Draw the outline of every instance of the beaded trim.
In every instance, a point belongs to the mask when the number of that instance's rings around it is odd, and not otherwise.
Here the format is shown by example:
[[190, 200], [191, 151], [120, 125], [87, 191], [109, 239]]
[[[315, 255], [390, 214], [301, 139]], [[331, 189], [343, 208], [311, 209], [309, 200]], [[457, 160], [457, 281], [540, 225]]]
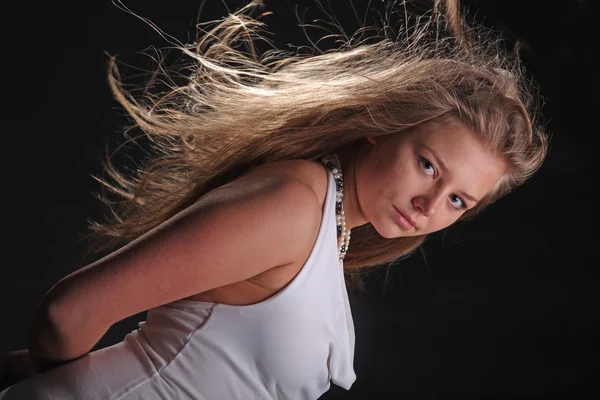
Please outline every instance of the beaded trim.
[[350, 230], [347, 230], [346, 225], [346, 221], [343, 206], [343, 180], [341, 164], [336, 154], [332, 154], [318, 159], [326, 167], [331, 170], [334, 176], [336, 184], [336, 218], [337, 224], [338, 250], [339, 262], [342, 263], [348, 249], [350, 238]]

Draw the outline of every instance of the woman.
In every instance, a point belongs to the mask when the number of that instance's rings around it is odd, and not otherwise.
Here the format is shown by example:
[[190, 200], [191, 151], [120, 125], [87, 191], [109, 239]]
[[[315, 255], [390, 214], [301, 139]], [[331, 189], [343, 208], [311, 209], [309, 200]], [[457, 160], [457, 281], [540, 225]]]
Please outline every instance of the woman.
[[[316, 399], [330, 388], [330, 382], [348, 390], [357, 378], [353, 370], [354, 332], [347, 289], [362, 290], [360, 272], [399, 260], [416, 250], [428, 234], [475, 215], [525, 181], [542, 165], [549, 141], [536, 123], [535, 98], [518, 62], [502, 52], [497, 39], [462, 24], [455, 1], [444, 3], [444, 13], [437, 12], [402, 31], [405, 36], [395, 41], [387, 38], [371, 44], [349, 42], [334, 52], [303, 56], [274, 51], [258, 56], [250, 38], [263, 24], [245, 14], [262, 4], [256, 0], [216, 25], [193, 46], [179, 46], [196, 64], [187, 84], [137, 100], [122, 88], [113, 58], [108, 79], [114, 94], [159, 154], [137, 176], [129, 177], [115, 169], [107, 159], [107, 169], [115, 184], [96, 178], [125, 201], [115, 202], [100, 194], [115, 218], [90, 224], [96, 251], [123, 247], [59, 281], [44, 297], [32, 321], [27, 350], [10, 353], [6, 360], [7, 389], [0, 394], [0, 399], [230, 399], [241, 398]], [[112, 324], [147, 309], [147, 320], [117, 345], [89, 352]], [[234, 49], [237, 42], [247, 43], [249, 52]]]

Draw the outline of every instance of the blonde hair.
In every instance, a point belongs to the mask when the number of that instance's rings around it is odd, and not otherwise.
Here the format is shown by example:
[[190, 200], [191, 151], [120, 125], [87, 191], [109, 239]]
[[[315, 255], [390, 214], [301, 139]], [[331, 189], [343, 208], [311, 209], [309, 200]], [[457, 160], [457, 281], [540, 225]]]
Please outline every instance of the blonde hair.
[[[104, 192], [95, 195], [107, 206], [111, 214], [104, 223], [88, 220], [90, 232], [83, 237], [94, 242], [96, 251], [126, 244], [188, 207], [204, 194], [226, 183], [253, 166], [285, 159], [315, 159], [357, 144], [367, 136], [399, 134], [428, 121], [461, 121], [477, 131], [494, 152], [505, 160], [509, 168], [495, 186], [475, 208], [466, 212], [462, 218], [469, 218], [522, 183], [539, 168], [547, 152], [548, 140], [536, 123], [537, 96], [518, 59], [502, 49], [500, 36], [482, 27], [468, 27], [459, 15], [457, 1], [435, 2], [433, 10], [410, 21], [408, 17], [394, 39], [389, 28], [371, 38], [336, 36], [343, 43], [337, 48], [322, 52], [315, 44], [310, 55], [274, 49], [258, 54], [255, 39], [268, 40], [260, 33], [266, 25], [250, 15], [263, 1], [255, 0], [223, 19], [197, 25], [205, 34], [194, 43], [176, 45], [191, 61], [185, 82], [154, 94], [149, 90], [137, 98], [123, 88], [114, 56], [110, 58], [108, 80], [114, 96], [134, 121], [132, 126], [141, 130], [156, 155], [131, 177], [117, 170], [108, 156], [103, 167], [113, 182], [93, 176], [118, 199], [111, 201]], [[351, 295], [355, 289], [365, 290], [361, 275], [384, 264], [391, 265], [414, 252], [424, 242], [425, 236], [386, 239], [378, 235], [371, 223], [353, 229], [351, 243], [344, 261], [344, 269]], [[209, 31], [203, 31], [202, 25], [213, 25]], [[245, 44], [247, 51], [237, 49]]]

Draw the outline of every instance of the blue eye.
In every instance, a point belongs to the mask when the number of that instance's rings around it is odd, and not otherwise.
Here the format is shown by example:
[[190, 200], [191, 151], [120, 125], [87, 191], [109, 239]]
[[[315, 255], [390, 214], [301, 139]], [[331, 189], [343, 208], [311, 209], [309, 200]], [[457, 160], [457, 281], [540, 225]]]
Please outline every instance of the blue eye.
[[450, 195], [451, 199], [454, 197], [456, 199], [460, 202], [458, 206], [455, 206], [455, 204], [452, 200], [451, 202], [456, 209], [466, 209], [466, 203], [459, 197], [455, 195]]
[[[431, 176], [435, 176], [436, 174], [436, 170], [432, 163], [430, 161], [423, 157], [419, 157], [419, 163], [423, 169], [426, 173]], [[431, 174], [428, 173], [428, 170], [430, 170]]]
[[[437, 171], [433, 164], [429, 160], [425, 158], [420, 156], [419, 159], [419, 163], [422, 169], [429, 175], [435, 178]], [[451, 202], [454, 208], [458, 210], [463, 209], [467, 209], [466, 203], [459, 197], [455, 195], [451, 195]], [[459, 203], [455, 203], [457, 200]]]

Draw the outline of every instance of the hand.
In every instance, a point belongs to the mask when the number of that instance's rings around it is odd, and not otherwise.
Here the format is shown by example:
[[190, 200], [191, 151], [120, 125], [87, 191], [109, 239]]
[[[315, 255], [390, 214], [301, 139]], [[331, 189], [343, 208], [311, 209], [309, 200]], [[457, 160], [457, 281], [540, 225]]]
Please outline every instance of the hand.
[[22, 350], [12, 351], [7, 353], [0, 362], [0, 391], [21, 381], [35, 374], [36, 370], [30, 357], [28, 348]]

